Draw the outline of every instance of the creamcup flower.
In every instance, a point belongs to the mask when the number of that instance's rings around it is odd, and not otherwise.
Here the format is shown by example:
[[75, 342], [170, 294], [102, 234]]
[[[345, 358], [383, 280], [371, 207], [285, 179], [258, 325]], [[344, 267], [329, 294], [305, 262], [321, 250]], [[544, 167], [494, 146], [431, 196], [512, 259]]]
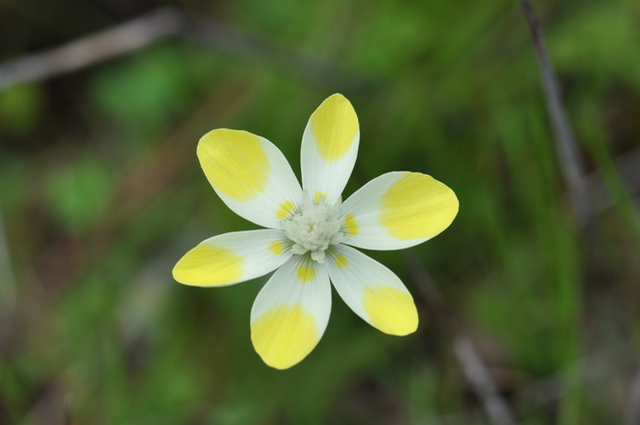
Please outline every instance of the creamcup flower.
[[317, 345], [327, 326], [331, 308], [331, 281], [342, 299], [361, 318], [384, 333], [402, 336], [414, 332], [418, 325], [418, 315], [412, 296], [398, 277], [386, 267], [354, 248], [377, 250], [395, 250], [414, 246], [434, 237], [449, 226], [458, 212], [458, 200], [451, 189], [427, 175], [410, 172], [390, 172], [371, 180], [342, 203], [341, 194], [353, 169], [359, 145], [359, 126], [356, 114], [350, 102], [340, 94], [334, 94], [323, 102], [312, 115], [304, 131], [301, 152], [302, 188], [281, 151], [267, 139], [242, 131], [219, 129], [211, 131], [200, 139], [196, 152], [207, 179], [223, 202], [238, 215], [267, 229], [227, 233], [207, 239], [183, 256], [173, 270], [174, 279], [185, 285], [215, 287], [236, 284], [276, 271], [259, 292], [251, 311], [251, 338], [254, 348], [266, 364], [277, 369], [287, 369], [304, 359]]

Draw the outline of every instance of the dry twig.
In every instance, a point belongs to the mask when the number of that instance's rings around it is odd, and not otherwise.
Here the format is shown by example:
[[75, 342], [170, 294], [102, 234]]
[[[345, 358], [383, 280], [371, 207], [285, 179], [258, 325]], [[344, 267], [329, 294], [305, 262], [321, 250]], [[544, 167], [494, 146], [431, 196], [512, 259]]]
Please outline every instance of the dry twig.
[[94, 64], [113, 58], [143, 47], [164, 37], [177, 34], [182, 26], [180, 17], [175, 11], [168, 9], [160, 9], [146, 15], [115, 27], [50, 50], [21, 57], [11, 61], [0, 64], [0, 90], [19, 83], [37, 81], [82, 69]]
[[464, 374], [479, 399], [486, 414], [494, 425], [516, 425], [515, 420], [507, 402], [499, 392], [488, 370], [469, 337], [461, 332], [455, 316], [447, 307], [441, 294], [432, 278], [415, 254], [407, 251], [405, 258], [414, 281], [424, 298], [437, 315], [442, 324], [452, 336], [454, 352]]
[[554, 136], [555, 144], [564, 177], [581, 227], [585, 227], [591, 220], [594, 212], [584, 175], [584, 167], [580, 159], [579, 151], [570, 122], [561, 97], [561, 88], [553, 66], [547, 54], [543, 32], [537, 17], [529, 0], [520, 0], [525, 16], [531, 32], [540, 69], [546, 104]]
[[[10, 334], [14, 318], [16, 299], [16, 281], [12, 269], [8, 243], [6, 237], [1, 205], [0, 206], [0, 348], [3, 347], [6, 340]], [[0, 379], [2, 376], [3, 368], [0, 368]]]
[[624, 413], [623, 423], [626, 425], [636, 425], [640, 423], [640, 372], [637, 372], [634, 377], [630, 385], [629, 392], [626, 409]]
[[49, 50], [28, 55], [0, 64], [0, 90], [20, 83], [38, 81], [79, 70], [100, 62], [132, 52], [169, 36], [181, 36], [212, 49], [252, 63], [267, 64], [281, 71], [289, 73], [306, 82], [317, 85], [348, 86], [352, 90], [366, 87], [369, 83], [364, 77], [352, 73], [334, 64], [305, 55], [299, 52], [278, 46], [263, 39], [211, 19], [203, 18], [174, 8], [160, 8], [126, 23]]

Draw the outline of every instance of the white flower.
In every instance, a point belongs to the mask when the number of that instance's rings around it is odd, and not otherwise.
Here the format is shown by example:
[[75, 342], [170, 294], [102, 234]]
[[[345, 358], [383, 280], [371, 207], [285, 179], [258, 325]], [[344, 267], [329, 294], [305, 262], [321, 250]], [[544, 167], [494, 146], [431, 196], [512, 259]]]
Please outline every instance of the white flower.
[[230, 285], [256, 278], [276, 270], [258, 294], [251, 311], [251, 338], [256, 351], [268, 366], [285, 369], [297, 364], [313, 350], [326, 330], [331, 308], [331, 281], [340, 296], [357, 315], [382, 332], [393, 335], [406, 335], [417, 330], [418, 316], [412, 297], [398, 277], [386, 267], [355, 249], [392, 250], [414, 246], [436, 236], [450, 225], [458, 211], [458, 200], [451, 189], [427, 175], [408, 172], [390, 172], [370, 181], [342, 204], [341, 195], [354, 166], [359, 144], [359, 127], [357, 117], [350, 102], [340, 94], [335, 94], [324, 101], [312, 115], [304, 131], [301, 153], [302, 188], [281, 151], [266, 139], [246, 132], [224, 129], [213, 130], [201, 138], [196, 152], [207, 178], [224, 203], [240, 216], [268, 229], [228, 233], [207, 239], [186, 254], [174, 267], [173, 276], [177, 281], [187, 285], [210, 287]]

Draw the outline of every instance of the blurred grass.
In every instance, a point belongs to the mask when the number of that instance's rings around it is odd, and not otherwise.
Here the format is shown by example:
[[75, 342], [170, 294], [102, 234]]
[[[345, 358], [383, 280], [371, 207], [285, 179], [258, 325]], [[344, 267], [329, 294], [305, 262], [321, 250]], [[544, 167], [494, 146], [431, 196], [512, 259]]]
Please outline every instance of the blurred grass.
[[[422, 323], [416, 334], [400, 339], [383, 335], [359, 320], [335, 294], [331, 321], [322, 342], [303, 363], [284, 373], [267, 368], [253, 351], [249, 337], [249, 309], [265, 278], [233, 287], [207, 290], [179, 286], [171, 277], [171, 267], [184, 252], [211, 235], [253, 227], [230, 212], [209, 187], [195, 159], [198, 137], [218, 126], [246, 130], [269, 138], [284, 152], [299, 176], [299, 145], [306, 120], [321, 101], [340, 87], [359, 115], [362, 136], [358, 163], [345, 195], [384, 171], [407, 170], [426, 172], [450, 186], [460, 198], [461, 212], [448, 231], [414, 250], [436, 280], [452, 310], [462, 319], [522, 424], [620, 424], [631, 375], [637, 368], [640, 227], [636, 208], [638, 188], [627, 188], [616, 169], [614, 159], [633, 151], [640, 137], [640, 10], [636, 1], [624, 0], [534, 4], [544, 23], [551, 55], [564, 86], [566, 103], [590, 173], [600, 172], [615, 202], [598, 216], [594, 238], [584, 236], [574, 220], [553, 148], [531, 41], [517, 2], [494, 0], [454, 2], [348, 2], [247, 1], [175, 3], [297, 52], [344, 66], [374, 85], [350, 88], [337, 80], [313, 87], [272, 63], [254, 64], [183, 41], [163, 41], [128, 56], [46, 82], [13, 87], [0, 94], [0, 198], [11, 268], [0, 269], [0, 424], [61, 423], [65, 393], [74, 394], [72, 409], [76, 424], [370, 424], [488, 424], [451, 351], [450, 338], [420, 298], [400, 253], [371, 253], [402, 277], [416, 297]], [[21, 38], [6, 40], [9, 60], [52, 37], [60, 43], [82, 35], [88, 23], [74, 23], [65, 8], [77, 3], [70, 0], [48, 7], [56, 12], [45, 17], [14, 0], [0, 5], [0, 12], [22, 18]], [[103, 7], [91, 6], [92, 22], [118, 22], [152, 5], [124, 6], [105, 0]], [[520, 398], [520, 391], [553, 374], [559, 376], [552, 403]], [[571, 367], [601, 348], [608, 352], [606, 373], [594, 379], [591, 368]]]

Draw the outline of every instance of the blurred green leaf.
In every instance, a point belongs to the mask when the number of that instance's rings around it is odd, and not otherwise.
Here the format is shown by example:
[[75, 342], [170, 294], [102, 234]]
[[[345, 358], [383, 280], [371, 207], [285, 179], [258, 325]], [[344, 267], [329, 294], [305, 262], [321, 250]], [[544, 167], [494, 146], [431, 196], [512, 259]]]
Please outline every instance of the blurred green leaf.
[[76, 231], [80, 231], [98, 222], [104, 218], [106, 204], [110, 203], [113, 187], [113, 182], [109, 171], [100, 163], [93, 158], [87, 157], [78, 161], [64, 165], [57, 169], [46, 179], [45, 186], [46, 196], [53, 215], [62, 225]]
[[45, 95], [40, 84], [37, 83], [14, 85], [0, 92], [0, 133], [5, 132], [11, 136], [25, 137], [30, 133], [34, 131], [43, 113], [46, 102]]
[[147, 137], [158, 132], [180, 113], [184, 111], [194, 93], [194, 88], [185, 64], [185, 55], [172, 44], [163, 44], [124, 59], [117, 64], [107, 65], [103, 71], [96, 76], [92, 82], [91, 89], [92, 96], [99, 109], [134, 135]]

